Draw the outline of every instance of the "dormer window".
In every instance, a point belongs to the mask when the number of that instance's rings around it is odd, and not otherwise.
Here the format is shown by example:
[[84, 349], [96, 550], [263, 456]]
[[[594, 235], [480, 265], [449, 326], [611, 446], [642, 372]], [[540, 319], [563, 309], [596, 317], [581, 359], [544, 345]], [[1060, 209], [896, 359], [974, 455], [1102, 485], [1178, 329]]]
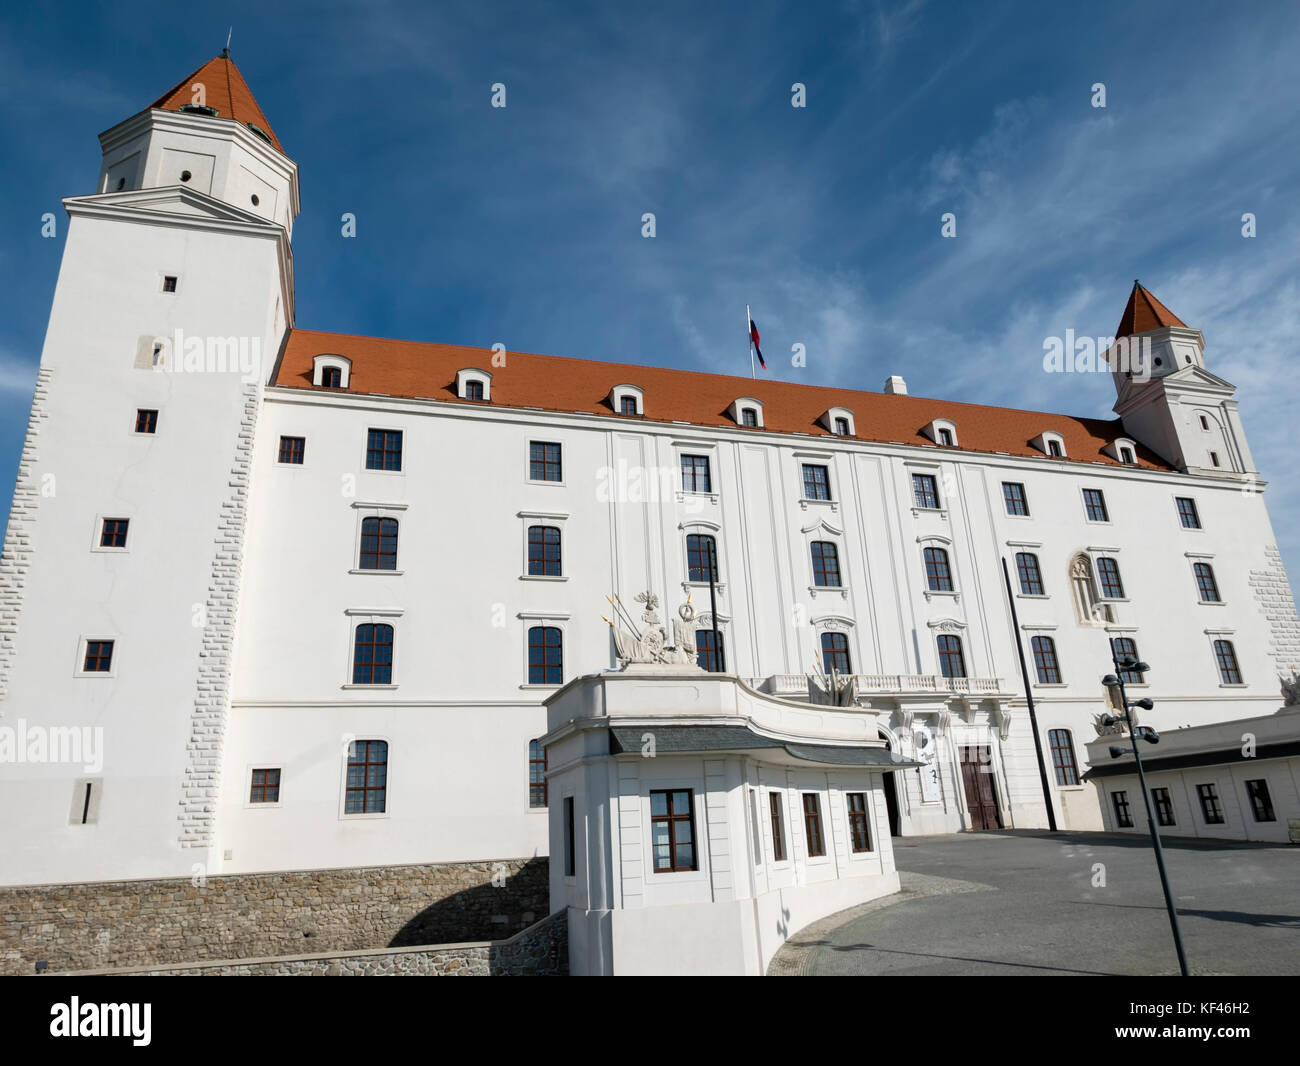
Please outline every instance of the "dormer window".
[[849, 409], [838, 407], [832, 407], [825, 412], [818, 421], [831, 433], [836, 436], [851, 437], [856, 435], [853, 412]]
[[209, 106], [196, 104], [185, 104], [178, 107], [178, 111], [182, 113], [193, 114], [199, 114], [211, 117], [218, 117], [219, 113], [217, 109]]
[[319, 354], [314, 357], [314, 373], [313, 384], [319, 387], [334, 389], [345, 389], [349, 387], [351, 362], [348, 358], [337, 354]]
[[938, 418], [931, 421], [921, 432], [936, 444], [943, 447], [956, 447], [958, 442], [955, 423], [948, 419]]
[[269, 144], [273, 144], [270, 135], [264, 130], [258, 126], [250, 122], [244, 124], [256, 135]]
[[756, 428], [763, 428], [763, 406], [761, 402], [751, 397], [742, 397], [733, 401], [729, 409], [729, 413], [735, 423], [743, 427]]
[[1028, 443], [1049, 457], [1056, 458], [1064, 458], [1066, 454], [1064, 440], [1060, 432], [1048, 430], [1042, 432]]
[[644, 415], [643, 390], [638, 386], [627, 384], [613, 386], [608, 397], [610, 405], [615, 412], [621, 415], [634, 416]]
[[1118, 438], [1102, 450], [1124, 465], [1137, 465], [1136, 458], [1136, 444], [1128, 438]]
[[456, 394], [460, 399], [479, 402], [487, 402], [491, 400], [491, 375], [486, 371], [475, 368], [464, 368], [457, 372], [456, 389]]

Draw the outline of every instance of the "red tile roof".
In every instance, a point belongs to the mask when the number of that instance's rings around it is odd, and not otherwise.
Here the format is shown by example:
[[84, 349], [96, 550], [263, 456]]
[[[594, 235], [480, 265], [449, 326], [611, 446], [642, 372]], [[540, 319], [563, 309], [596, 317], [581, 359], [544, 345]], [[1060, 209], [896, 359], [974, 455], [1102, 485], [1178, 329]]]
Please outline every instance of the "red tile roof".
[[1159, 328], [1173, 326], [1186, 328], [1185, 324], [1136, 280], [1115, 337], [1118, 338]]
[[181, 106], [196, 103], [192, 86], [196, 83], [203, 84], [204, 94], [202, 103], [217, 110], [219, 118], [232, 118], [242, 123], [255, 125], [268, 135], [275, 147], [283, 153], [282, 147], [234, 62], [223, 54], [207, 62], [150, 105], [150, 109], [179, 110]]
[[[1123, 434], [1120, 422], [977, 405], [906, 395], [902, 396], [689, 371], [509, 351], [505, 367], [493, 367], [491, 349], [387, 339], [293, 329], [274, 379], [274, 385], [313, 390], [313, 356], [326, 353], [347, 356], [352, 366], [348, 392], [474, 404], [458, 398], [455, 388], [457, 370], [473, 367], [491, 373], [491, 406], [617, 417], [607, 398], [616, 384], [635, 384], [645, 389], [645, 420], [736, 427], [726, 410], [736, 398], [751, 397], [762, 401], [764, 428], [745, 432], [805, 433], [819, 438], [832, 436], [817, 420], [833, 405], [853, 410], [857, 439], [934, 446], [921, 432], [934, 418], [952, 419], [960, 450], [1044, 457], [1028, 442], [1046, 429], [1061, 433], [1069, 460], [1120, 465], [1100, 450]], [[1149, 469], [1171, 470], [1167, 462], [1138, 446], [1138, 466]]]

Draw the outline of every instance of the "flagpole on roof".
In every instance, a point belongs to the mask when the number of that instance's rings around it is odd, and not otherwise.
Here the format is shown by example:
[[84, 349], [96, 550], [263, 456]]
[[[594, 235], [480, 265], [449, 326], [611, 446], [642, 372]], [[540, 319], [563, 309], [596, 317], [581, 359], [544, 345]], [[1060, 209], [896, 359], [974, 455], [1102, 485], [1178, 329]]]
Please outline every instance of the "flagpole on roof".
[[747, 337], [749, 341], [749, 351], [751, 363], [751, 378], [756, 378], [756, 373], [754, 363], [754, 354], [752, 337], [753, 333], [752, 318], [750, 312], [750, 305], [747, 304]]

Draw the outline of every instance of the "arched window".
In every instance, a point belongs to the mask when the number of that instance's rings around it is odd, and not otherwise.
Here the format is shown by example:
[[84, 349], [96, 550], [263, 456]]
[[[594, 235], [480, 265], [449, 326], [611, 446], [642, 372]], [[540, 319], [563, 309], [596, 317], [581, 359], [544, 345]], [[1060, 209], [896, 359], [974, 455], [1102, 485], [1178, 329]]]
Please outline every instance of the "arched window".
[[341, 368], [332, 366], [322, 368], [321, 374], [321, 383], [323, 387], [336, 389], [342, 387], [342, 372]]
[[826, 632], [821, 635], [821, 646], [823, 662], [823, 671], [829, 675], [833, 669], [841, 674], [851, 674], [851, 666], [847, 636], [843, 633], [833, 632]]
[[1038, 558], [1036, 554], [1027, 552], [1016, 553], [1016, 564], [1022, 594], [1039, 596], [1044, 594]]
[[1214, 603], [1221, 602], [1217, 585], [1212, 566], [1207, 563], [1194, 563], [1194, 570], [1200, 602]]
[[841, 587], [841, 582], [837, 546], [832, 542], [814, 541], [811, 545], [814, 585], [820, 587]]
[[1035, 666], [1039, 683], [1046, 684], [1060, 684], [1062, 680], [1053, 637], [1039, 635], [1033, 637], [1031, 643]]
[[1100, 557], [1097, 561], [1097, 570], [1100, 580], [1103, 595], [1109, 599], [1121, 599], [1125, 596], [1117, 561], [1108, 557]]
[[365, 570], [396, 570], [398, 533], [398, 520], [390, 518], [368, 517], [363, 519], [359, 568]]
[[352, 684], [392, 684], [393, 641], [394, 631], [392, 625], [367, 623], [356, 626]]
[[723, 636], [721, 631], [716, 632], [710, 628], [695, 631], [695, 644], [697, 652], [697, 665], [708, 672], [725, 672], [725, 658]]
[[1071, 584], [1077, 619], [1082, 624], [1100, 624], [1114, 621], [1112, 610], [1108, 605], [1100, 604], [1093, 576], [1092, 565], [1087, 555], [1079, 554], [1072, 561], [1070, 570]]
[[1224, 639], [1216, 639], [1214, 643], [1214, 652], [1221, 678], [1222, 684], [1242, 684], [1243, 681], [1234, 647], [1231, 641]]
[[718, 581], [716, 543], [714, 536], [702, 534], [689, 534], [686, 539], [688, 572], [688, 580], [698, 582]]
[[947, 551], [941, 548], [928, 547], [923, 550], [927, 582], [930, 591], [953, 592], [953, 586], [949, 564], [949, 557]]
[[356, 740], [349, 743], [344, 814], [360, 814], [383, 813], [386, 809], [386, 796], [388, 743], [381, 740]]
[[[1135, 641], [1126, 637], [1117, 637], [1112, 640], [1112, 646], [1114, 657], [1118, 660], [1132, 659], [1136, 661], [1140, 661]], [[1119, 673], [1120, 679], [1126, 684], [1144, 684], [1144, 676], [1140, 671], [1120, 668]]]
[[1079, 781], [1071, 732], [1064, 729], [1054, 729], [1049, 731], [1049, 742], [1057, 785], [1078, 785]]
[[546, 778], [547, 760], [547, 751], [539, 740], [531, 740], [529, 744], [529, 787], [530, 793], [529, 806], [533, 808], [542, 808], [548, 806], [548, 786]]
[[944, 678], [962, 678], [967, 677], [961, 640], [958, 636], [944, 634], [937, 637], [937, 644], [941, 674]]
[[528, 575], [533, 576], [561, 576], [561, 530], [556, 527], [538, 525], [529, 527], [528, 534]]
[[528, 630], [528, 684], [557, 685], [562, 683], [563, 664], [562, 659], [562, 631], [556, 627], [535, 626]]

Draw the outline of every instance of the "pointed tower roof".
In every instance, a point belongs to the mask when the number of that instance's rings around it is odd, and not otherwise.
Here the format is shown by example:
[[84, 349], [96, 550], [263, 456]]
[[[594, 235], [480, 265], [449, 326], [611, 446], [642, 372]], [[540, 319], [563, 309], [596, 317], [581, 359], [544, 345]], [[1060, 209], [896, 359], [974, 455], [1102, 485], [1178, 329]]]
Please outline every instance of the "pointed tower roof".
[[149, 108], [177, 111], [183, 106], [195, 104], [193, 85], [200, 82], [204, 87], [203, 104], [215, 109], [221, 118], [231, 118], [264, 132], [277, 150], [284, 152], [282, 147], [244, 79], [224, 48], [223, 53], [204, 64], [151, 104]]
[[1117, 338], [1137, 334], [1163, 327], [1180, 327], [1187, 328], [1183, 322], [1136, 280], [1115, 336]]

